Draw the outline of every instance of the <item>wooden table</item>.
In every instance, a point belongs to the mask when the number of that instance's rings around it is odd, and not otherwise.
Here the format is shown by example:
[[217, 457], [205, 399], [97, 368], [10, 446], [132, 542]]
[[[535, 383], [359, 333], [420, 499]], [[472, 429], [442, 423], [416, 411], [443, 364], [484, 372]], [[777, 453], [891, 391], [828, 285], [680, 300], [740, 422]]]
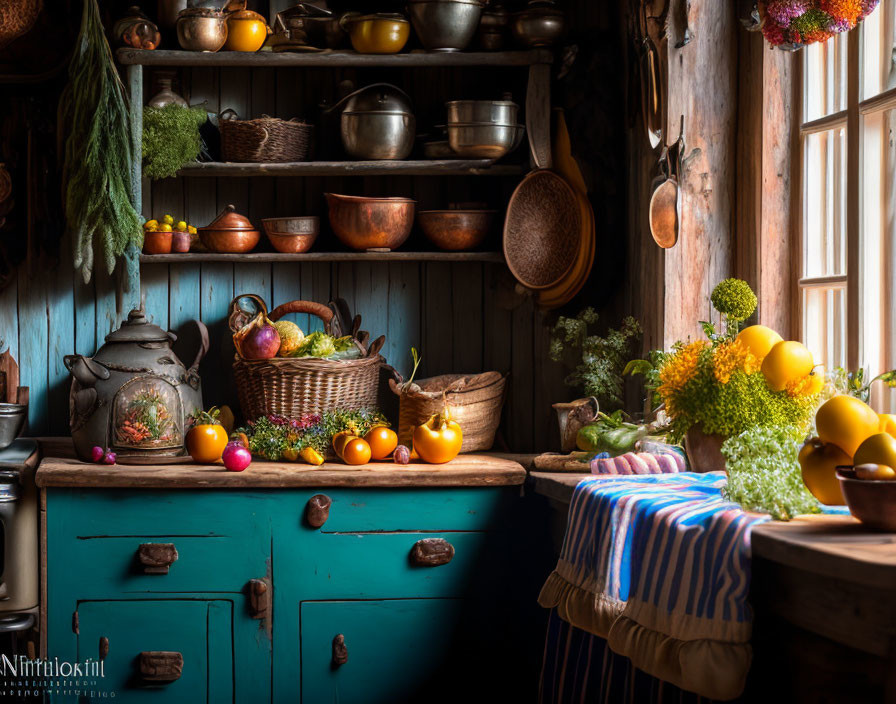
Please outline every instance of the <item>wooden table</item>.
[[[772, 701], [808, 702], [896, 702], [896, 534], [872, 532], [851, 516], [815, 516], [802, 516], [790, 522], [775, 521], [754, 527], [751, 534], [753, 569], [750, 600], [754, 610], [754, 663], [745, 697], [751, 702], [773, 694]], [[529, 472], [529, 487], [548, 498], [559, 514], [554, 528], [565, 528], [565, 515], [576, 485], [591, 474]]]

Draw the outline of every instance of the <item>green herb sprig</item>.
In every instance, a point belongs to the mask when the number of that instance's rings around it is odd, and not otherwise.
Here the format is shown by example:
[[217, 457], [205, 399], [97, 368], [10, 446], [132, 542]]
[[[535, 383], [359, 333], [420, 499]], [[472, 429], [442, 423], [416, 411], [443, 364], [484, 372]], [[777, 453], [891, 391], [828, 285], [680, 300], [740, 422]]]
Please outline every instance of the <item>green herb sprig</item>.
[[154, 180], [172, 177], [186, 164], [195, 161], [200, 152], [201, 144], [199, 129], [207, 120], [206, 110], [200, 106], [186, 108], [176, 104], [170, 104], [162, 108], [145, 107], [143, 111], [143, 129], [142, 152], [144, 175]]

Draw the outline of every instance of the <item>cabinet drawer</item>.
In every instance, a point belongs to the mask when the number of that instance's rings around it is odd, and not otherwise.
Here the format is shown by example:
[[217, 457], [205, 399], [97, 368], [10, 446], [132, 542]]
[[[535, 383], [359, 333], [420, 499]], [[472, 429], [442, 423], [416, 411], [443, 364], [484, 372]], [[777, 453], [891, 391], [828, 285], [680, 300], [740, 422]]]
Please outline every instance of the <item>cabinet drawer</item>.
[[308, 500], [316, 494], [324, 494], [332, 500], [326, 523], [319, 529], [323, 533], [413, 531], [480, 531], [501, 527], [503, 511], [519, 492], [518, 488], [459, 488], [328, 490], [295, 492], [289, 510], [303, 512]]
[[[288, 571], [287, 582], [297, 584], [300, 595], [308, 599], [404, 598], [411, 597], [452, 597], [475, 591], [477, 580], [485, 578], [488, 533], [368, 533], [364, 534], [337, 534], [321, 536], [315, 543], [315, 550], [306, 553], [300, 549], [289, 550], [285, 560], [278, 552], [277, 565], [277, 582]], [[412, 563], [411, 553], [416, 543], [424, 539], [443, 539], [453, 546], [454, 554], [450, 562], [436, 566], [418, 566]]]
[[[129, 537], [106, 537], [63, 541], [62, 547], [54, 541], [49, 542], [52, 558], [48, 565], [48, 577], [51, 584], [58, 574], [70, 583], [77, 574], [75, 587], [78, 593], [91, 598], [108, 598], [120, 594], [198, 592], [241, 592], [251, 578], [265, 577], [270, 546], [258, 536], [247, 535], [239, 538], [225, 537], [186, 538], [177, 536]], [[141, 561], [141, 546], [156, 546], [160, 544], [174, 545], [178, 558], [167, 568], [148, 565]], [[143, 554], [156, 552], [159, 548], [143, 547]], [[156, 565], [165, 560], [148, 560]]]
[[270, 524], [266, 494], [223, 491], [186, 491], [65, 489], [49, 488], [47, 492], [47, 518], [65, 535], [74, 537], [143, 536], [177, 535], [194, 537], [211, 536], [237, 536]]
[[[464, 672], [453, 672], [451, 678], [438, 681], [436, 675], [453, 645], [452, 637], [464, 606], [463, 599], [412, 599], [411, 600], [301, 603], [301, 687], [303, 703], [336, 702], [340, 704], [393, 704], [397, 702], [441, 701], [441, 693]], [[333, 639], [342, 635], [347, 658], [343, 664], [334, 663]], [[469, 690], [467, 696], [453, 701], [477, 699]]]

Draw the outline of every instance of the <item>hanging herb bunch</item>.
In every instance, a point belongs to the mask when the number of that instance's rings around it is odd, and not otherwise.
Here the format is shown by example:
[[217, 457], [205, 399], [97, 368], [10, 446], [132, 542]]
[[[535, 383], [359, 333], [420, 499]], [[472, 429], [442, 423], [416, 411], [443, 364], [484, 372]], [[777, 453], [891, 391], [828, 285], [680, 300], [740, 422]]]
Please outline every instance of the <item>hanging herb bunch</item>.
[[772, 45], [785, 49], [797, 49], [805, 45], [826, 41], [837, 34], [851, 30], [877, 7], [879, 0], [765, 0], [757, 3], [761, 29], [767, 41]]
[[111, 51], [104, 35], [97, 0], [84, 0], [81, 27], [69, 70], [69, 82], [61, 96], [59, 110], [60, 134], [66, 134], [62, 180], [67, 231], [72, 238], [74, 265], [86, 283], [90, 281], [94, 268], [94, 250], [98, 251], [109, 273], [114, 271], [117, 259], [127, 253], [129, 266], [135, 265], [137, 253], [142, 246], [141, 219], [131, 203], [130, 179], [133, 155], [129, 132], [128, 113], [123, 87], [113, 62]]

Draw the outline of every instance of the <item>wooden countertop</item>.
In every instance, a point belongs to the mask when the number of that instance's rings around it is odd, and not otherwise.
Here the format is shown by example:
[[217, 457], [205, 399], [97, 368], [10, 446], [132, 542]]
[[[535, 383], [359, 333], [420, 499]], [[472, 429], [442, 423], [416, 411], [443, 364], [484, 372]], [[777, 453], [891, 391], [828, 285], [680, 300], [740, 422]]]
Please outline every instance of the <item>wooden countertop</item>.
[[[774, 521], [754, 526], [751, 535], [752, 555], [812, 573], [892, 590], [896, 584], [896, 534], [871, 531], [852, 516], [811, 515], [801, 516], [789, 522]], [[570, 502], [575, 487], [583, 478], [595, 476], [590, 474], [538, 472], [530, 472], [530, 482], [535, 492], [555, 501], [566, 504]]]
[[174, 465], [99, 465], [66, 458], [46, 457], [41, 463], [36, 476], [37, 486], [44, 487], [142, 488], [150, 489], [253, 488], [350, 487], [461, 487], [522, 485], [526, 476], [525, 469], [517, 462], [494, 455], [468, 454], [443, 465], [415, 464], [400, 466], [388, 461], [353, 467], [339, 463], [326, 463], [318, 467], [302, 463], [255, 461], [244, 472], [229, 472], [221, 465], [178, 464]]

